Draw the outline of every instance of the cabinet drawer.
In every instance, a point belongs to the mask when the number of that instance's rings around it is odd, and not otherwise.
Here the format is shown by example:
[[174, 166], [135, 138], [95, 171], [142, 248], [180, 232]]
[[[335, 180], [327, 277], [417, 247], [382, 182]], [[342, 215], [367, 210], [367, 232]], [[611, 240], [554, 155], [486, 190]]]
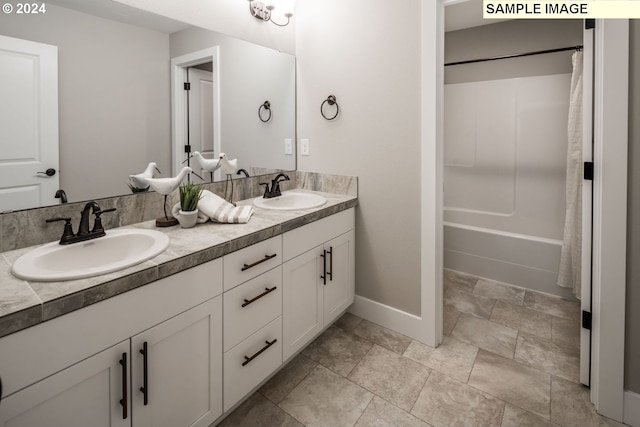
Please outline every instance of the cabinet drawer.
[[324, 218], [288, 232], [283, 235], [283, 262], [301, 254], [331, 239], [347, 232], [355, 227], [355, 208], [349, 209]]
[[224, 412], [228, 410], [279, 367], [282, 362], [282, 317], [280, 316], [229, 351], [224, 354]]
[[282, 263], [282, 236], [277, 236], [224, 256], [224, 290], [226, 291], [273, 268]]
[[224, 294], [224, 351], [227, 351], [271, 321], [282, 314], [282, 267], [279, 266], [229, 291]]

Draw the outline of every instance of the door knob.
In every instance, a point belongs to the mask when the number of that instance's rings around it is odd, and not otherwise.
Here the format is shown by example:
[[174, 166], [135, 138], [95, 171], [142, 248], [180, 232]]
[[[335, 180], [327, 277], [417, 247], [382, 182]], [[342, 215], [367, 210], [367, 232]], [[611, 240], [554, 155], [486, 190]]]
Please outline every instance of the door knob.
[[40, 171], [36, 173], [39, 174], [45, 175], [48, 177], [54, 176], [56, 174], [56, 170], [52, 168], [48, 168], [45, 172]]

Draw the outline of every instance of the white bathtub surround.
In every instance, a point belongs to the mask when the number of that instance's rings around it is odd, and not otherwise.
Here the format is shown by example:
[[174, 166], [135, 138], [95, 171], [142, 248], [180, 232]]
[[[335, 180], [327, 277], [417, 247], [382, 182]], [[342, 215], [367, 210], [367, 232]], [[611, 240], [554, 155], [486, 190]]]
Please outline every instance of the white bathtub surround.
[[583, 151], [583, 140], [582, 136], [583, 122], [583, 77], [583, 52], [575, 52], [572, 57], [573, 67], [573, 72], [571, 80], [571, 87], [568, 124], [567, 169], [566, 174], [566, 210], [563, 243], [557, 284], [562, 287], [571, 288], [576, 296], [580, 299], [581, 287], [582, 211]]
[[444, 267], [572, 299], [571, 291], [556, 286], [565, 213], [565, 192], [567, 129], [571, 75], [567, 74], [552, 75], [445, 85], [444, 204]]

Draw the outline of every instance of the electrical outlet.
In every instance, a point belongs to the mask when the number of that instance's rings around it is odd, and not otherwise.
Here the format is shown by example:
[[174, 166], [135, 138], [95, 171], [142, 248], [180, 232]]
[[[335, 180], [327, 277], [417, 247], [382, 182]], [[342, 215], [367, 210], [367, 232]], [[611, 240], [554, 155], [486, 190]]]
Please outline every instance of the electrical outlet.
[[289, 138], [285, 139], [285, 143], [284, 154], [287, 155], [292, 155], [293, 153], [293, 143], [292, 139], [287, 139]]
[[309, 151], [309, 139], [301, 139], [301, 155], [305, 156], [309, 156], [310, 155]]

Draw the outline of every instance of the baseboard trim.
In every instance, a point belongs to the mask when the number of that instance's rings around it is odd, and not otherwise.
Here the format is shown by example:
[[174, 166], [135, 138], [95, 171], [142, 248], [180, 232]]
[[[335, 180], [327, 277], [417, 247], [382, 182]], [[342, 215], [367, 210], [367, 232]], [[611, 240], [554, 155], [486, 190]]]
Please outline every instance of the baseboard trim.
[[418, 316], [414, 315], [384, 304], [356, 295], [354, 302], [348, 310], [350, 313], [389, 329], [393, 330], [416, 340], [422, 341], [420, 332], [422, 327], [422, 319]]
[[635, 427], [640, 427], [640, 394], [627, 390], [624, 391], [623, 422], [626, 424]]

